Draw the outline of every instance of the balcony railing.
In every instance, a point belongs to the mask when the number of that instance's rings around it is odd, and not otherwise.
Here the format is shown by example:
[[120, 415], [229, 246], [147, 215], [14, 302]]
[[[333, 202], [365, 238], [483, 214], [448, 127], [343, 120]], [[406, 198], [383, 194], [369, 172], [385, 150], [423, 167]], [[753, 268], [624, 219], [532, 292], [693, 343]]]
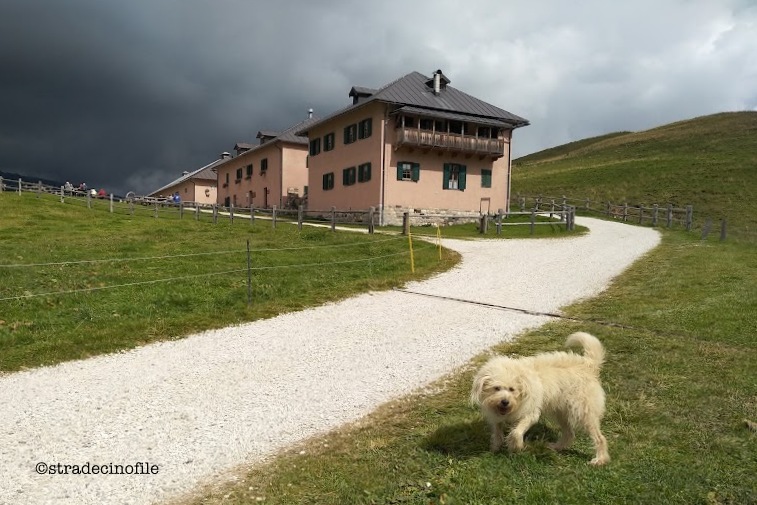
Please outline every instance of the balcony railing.
[[491, 155], [500, 157], [504, 155], [505, 140], [500, 138], [478, 138], [474, 136], [442, 132], [436, 132], [414, 128], [398, 128], [398, 145], [402, 145], [426, 148], [435, 148], [453, 151], [464, 152], [486, 155]]

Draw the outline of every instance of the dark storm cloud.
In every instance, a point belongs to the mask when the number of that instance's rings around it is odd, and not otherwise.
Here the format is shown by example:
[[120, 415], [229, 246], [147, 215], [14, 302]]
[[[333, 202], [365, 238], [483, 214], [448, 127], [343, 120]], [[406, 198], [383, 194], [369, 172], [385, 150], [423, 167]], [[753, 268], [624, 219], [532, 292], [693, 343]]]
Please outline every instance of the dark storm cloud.
[[346, 93], [354, 85], [377, 87], [414, 70], [428, 73], [441, 67], [458, 88], [531, 120], [532, 125], [516, 132], [515, 155], [614, 130], [636, 129], [712, 112], [757, 107], [754, 91], [757, 13], [750, 2], [731, 0], [697, 2], [644, 0], [628, 5], [592, 0], [578, 7], [553, 0], [534, 10], [532, 3], [472, 0], [461, 10], [459, 1], [437, 0], [432, 9], [427, 2], [386, 2], [366, 4], [344, 0], [263, 2], [236, 0], [133, 0], [125, 3], [96, 0], [4, 0], [0, 12], [0, 170], [81, 182], [119, 192], [148, 192], [171, 181], [182, 172], [205, 165], [239, 141], [252, 141], [258, 129], [283, 129], [305, 118], [308, 107], [323, 116], [350, 103]]

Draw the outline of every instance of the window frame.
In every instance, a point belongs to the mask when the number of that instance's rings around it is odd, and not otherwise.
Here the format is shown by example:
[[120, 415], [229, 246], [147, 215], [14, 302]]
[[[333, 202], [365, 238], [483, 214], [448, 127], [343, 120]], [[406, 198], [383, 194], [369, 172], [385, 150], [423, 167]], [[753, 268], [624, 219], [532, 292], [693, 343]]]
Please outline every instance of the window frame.
[[323, 174], [322, 179], [322, 183], [323, 183], [322, 187], [324, 191], [333, 190], [334, 188], [334, 172], [331, 172]]
[[343, 142], [344, 140], [344, 145], [348, 145], [353, 143], [357, 141], [357, 122], [349, 125], [344, 128], [344, 135]]
[[323, 151], [326, 152], [333, 150], [335, 147], [335, 136], [334, 132], [332, 132], [325, 135], [324, 134], [323, 141]]
[[[416, 162], [404, 161], [399, 161], [397, 164], [397, 181], [407, 181], [418, 182], [420, 177], [420, 164]], [[408, 171], [407, 176], [406, 175], [406, 170]]]
[[312, 139], [309, 144], [309, 154], [310, 156], [314, 156], [318, 155], [321, 151], [321, 139], [319, 136], [318, 138]]
[[371, 180], [371, 163], [367, 162], [362, 164], [358, 165], [357, 181], [360, 182], [367, 182]]
[[251, 163], [246, 166], [246, 175], [245, 179], [250, 180], [253, 174], [253, 164]]
[[354, 166], [343, 169], [343, 186], [351, 186], [356, 184], [356, 168], [357, 167]]
[[358, 124], [357, 138], [360, 140], [368, 138], [372, 135], [372, 118], [370, 117], [360, 121]]
[[265, 174], [267, 172], [268, 166], [268, 160], [267, 158], [263, 158], [260, 162], [260, 172], [261, 174]]
[[[468, 166], [456, 163], [445, 163], [443, 166], [443, 190], [463, 191], [466, 189], [467, 183], [467, 167]], [[455, 184], [451, 184], [453, 180]]]

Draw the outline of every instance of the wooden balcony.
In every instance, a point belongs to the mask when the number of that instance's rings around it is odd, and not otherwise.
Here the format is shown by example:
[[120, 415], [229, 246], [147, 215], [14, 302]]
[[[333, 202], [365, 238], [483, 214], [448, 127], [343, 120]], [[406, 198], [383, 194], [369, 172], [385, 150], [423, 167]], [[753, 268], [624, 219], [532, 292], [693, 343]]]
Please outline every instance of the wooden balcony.
[[467, 135], [426, 130], [414, 128], [405, 128], [399, 127], [397, 131], [397, 146], [403, 146], [442, 151], [455, 152], [472, 155], [502, 157], [504, 153], [505, 139], [499, 138], [484, 138]]

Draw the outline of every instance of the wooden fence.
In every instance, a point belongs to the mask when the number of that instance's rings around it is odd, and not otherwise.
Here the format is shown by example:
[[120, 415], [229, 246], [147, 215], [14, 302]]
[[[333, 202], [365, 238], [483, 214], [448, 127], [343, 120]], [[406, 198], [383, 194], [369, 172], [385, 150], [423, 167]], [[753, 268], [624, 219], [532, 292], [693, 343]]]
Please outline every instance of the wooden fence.
[[[585, 212], [598, 214], [606, 217], [640, 225], [663, 226], [670, 228], [678, 226], [692, 232], [694, 221], [694, 210], [692, 205], [677, 207], [671, 204], [660, 205], [656, 204], [651, 205], [635, 204], [630, 206], [627, 202], [619, 203], [608, 201], [594, 201], [588, 198], [582, 199], [569, 198], [565, 196], [558, 197], [540, 196], [528, 196], [517, 194], [515, 201], [522, 211], [530, 205], [535, 209], [552, 208], [569, 205], [574, 205], [576, 209]], [[712, 221], [709, 217], [702, 226], [702, 240], [706, 239], [712, 228]], [[720, 240], [725, 240], [727, 231], [727, 220], [723, 219], [720, 224]]]
[[[491, 223], [495, 226], [497, 235], [502, 235], [502, 226], [530, 226], [530, 233], [534, 234], [535, 226], [544, 225], [551, 225], [562, 223], [566, 230], [574, 230], [575, 224], [575, 207], [567, 205], [555, 205], [549, 210], [540, 210], [534, 207], [530, 211], [514, 212], [507, 213], [503, 209], [499, 209], [497, 215], [482, 214], [477, 219], [479, 233], [486, 234]], [[417, 216], [412, 216], [409, 212], [405, 212], [403, 216], [402, 233], [406, 236], [414, 222], [422, 219], [425, 224], [434, 219], [442, 220], [448, 224], [471, 222], [473, 218], [469, 216], [453, 216], [438, 214], [424, 214]], [[529, 216], [529, 221], [509, 221], [511, 216]], [[542, 217], [542, 220], [537, 220], [537, 217]]]

